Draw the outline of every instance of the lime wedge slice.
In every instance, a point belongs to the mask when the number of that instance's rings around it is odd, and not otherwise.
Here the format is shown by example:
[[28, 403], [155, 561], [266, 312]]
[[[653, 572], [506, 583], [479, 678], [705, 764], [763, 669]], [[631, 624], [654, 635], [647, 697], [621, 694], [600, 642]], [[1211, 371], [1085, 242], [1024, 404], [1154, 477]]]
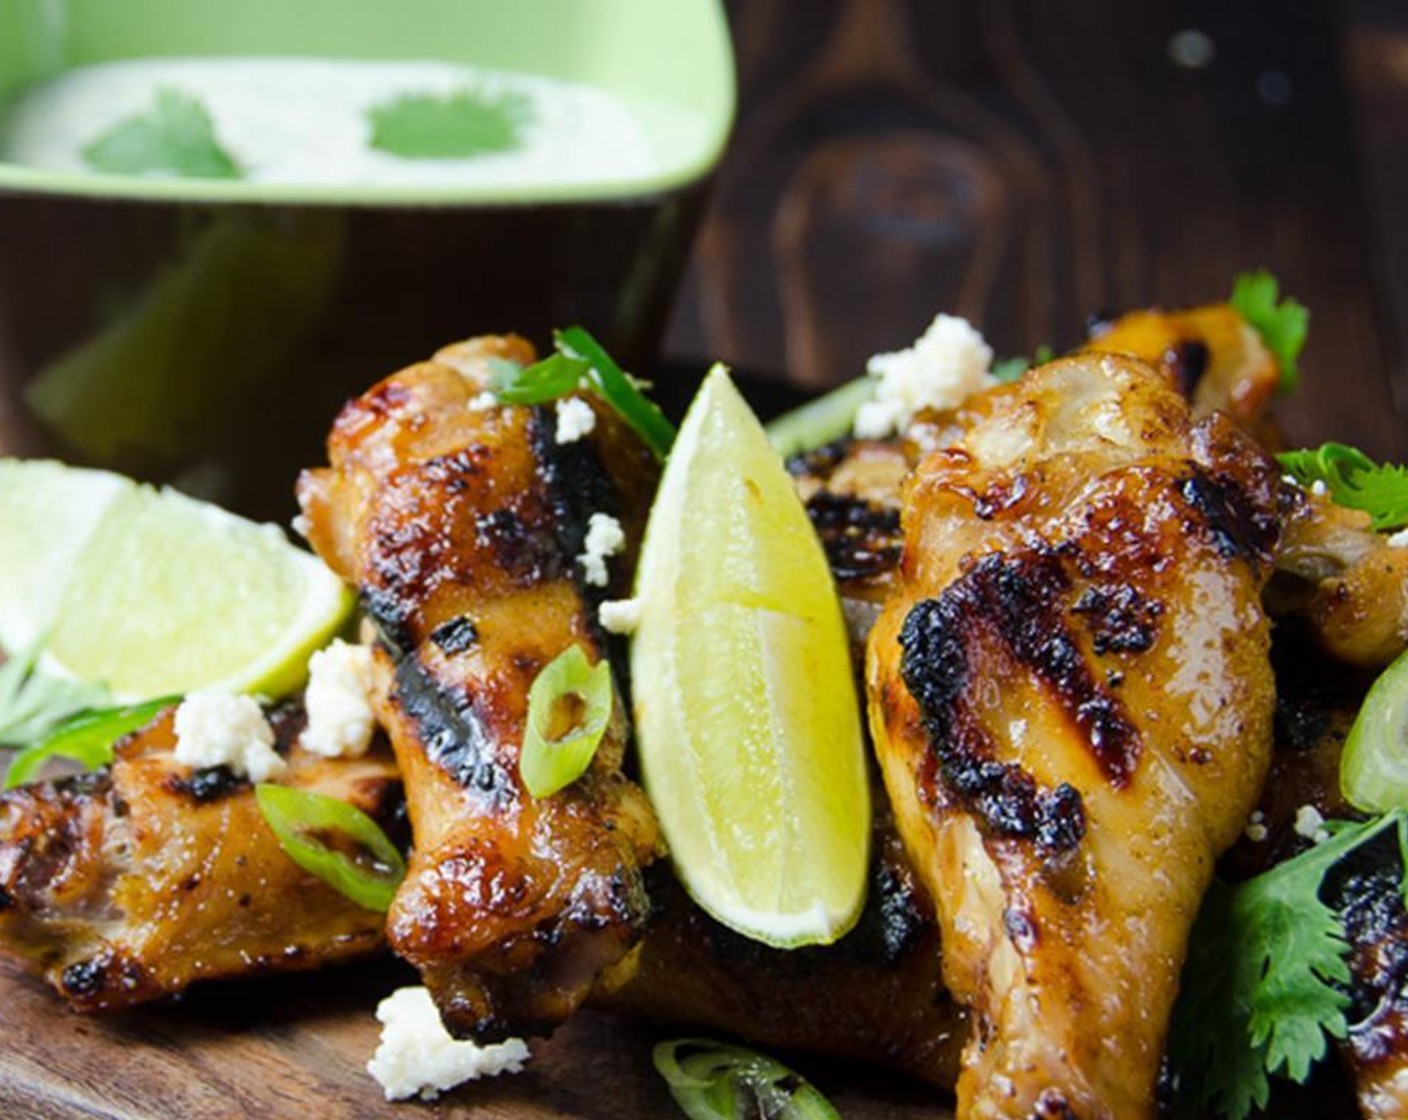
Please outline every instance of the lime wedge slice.
[[[19, 561], [0, 553], [0, 618], [23, 614], [13, 600], [34, 594], [50, 605], [23, 618], [31, 638], [48, 632], [45, 668], [82, 679], [103, 681], [123, 701], [203, 689], [244, 691], [279, 697], [301, 685], [308, 657], [344, 624], [354, 603], [349, 590], [319, 559], [293, 546], [278, 527], [253, 523], [173, 491], [157, 491], [102, 472], [76, 471], [51, 463], [0, 461], [0, 536], [35, 542], [35, 555]], [[21, 649], [22, 626], [4, 632], [6, 649]], [[45, 554], [53, 560], [46, 573], [38, 568]]]
[[0, 459], [0, 648], [15, 653], [28, 649], [52, 626], [68, 577], [100, 521], [113, 503], [136, 488], [130, 480], [105, 472], [70, 468], [55, 462]]
[[822, 550], [776, 450], [721, 366], [708, 375], [675, 441], [649, 521], [636, 582], [641, 612], [630, 656], [643, 777], [680, 878], [696, 901], [714, 918], [746, 935], [776, 946], [831, 943], [852, 926], [865, 899], [870, 827], [870, 807], [860, 717], [841, 606]]
[[1408, 808], [1408, 652], [1399, 656], [1377, 679], [1368, 692], [1347, 738], [1341, 758], [1340, 781], [1343, 794], [1354, 806], [1367, 812], [1379, 813]]

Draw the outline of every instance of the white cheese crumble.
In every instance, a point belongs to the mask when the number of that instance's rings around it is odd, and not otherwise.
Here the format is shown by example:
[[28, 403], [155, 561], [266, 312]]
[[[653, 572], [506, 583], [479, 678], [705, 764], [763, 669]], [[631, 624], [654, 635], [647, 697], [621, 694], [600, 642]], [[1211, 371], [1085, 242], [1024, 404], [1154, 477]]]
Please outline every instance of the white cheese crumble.
[[970, 396], [998, 383], [989, 372], [994, 354], [981, 335], [965, 318], [939, 313], [921, 337], [907, 350], [876, 354], [867, 362], [867, 372], [878, 379], [875, 398], [860, 407], [853, 427], [858, 438], [878, 439], [907, 427], [920, 410], [955, 408]]
[[595, 412], [587, 402], [577, 397], [566, 397], [558, 400], [555, 407], [556, 421], [555, 442], [560, 445], [570, 444], [579, 440], [594, 430], [596, 422]]
[[1388, 537], [1386, 543], [1389, 547], [1398, 548], [1408, 548], [1408, 527], [1393, 534]]
[[496, 395], [492, 392], [487, 390], [479, 393], [469, 401], [468, 408], [472, 411], [485, 411], [493, 408], [499, 403]]
[[1317, 497], [1326, 497], [1329, 492], [1326, 484], [1323, 480], [1317, 479], [1312, 482], [1310, 489], [1311, 494]]
[[215, 692], [197, 692], [187, 696], [177, 708], [174, 721], [176, 740], [174, 758], [178, 763], [200, 769], [223, 765], [254, 782], [262, 782], [283, 772], [287, 765], [274, 749], [275, 735], [257, 702], [252, 697]]
[[300, 742], [307, 750], [325, 757], [361, 756], [369, 748], [375, 729], [375, 714], [370, 700], [373, 684], [373, 654], [369, 646], [349, 644], [338, 639], [325, 649], [315, 652], [308, 661], [309, 681], [305, 696], [308, 723]]
[[424, 1100], [432, 1100], [466, 1081], [520, 1071], [529, 1056], [528, 1046], [519, 1038], [487, 1046], [453, 1039], [445, 1029], [428, 990], [422, 986], [399, 989], [380, 1003], [375, 1016], [383, 1025], [379, 1046], [366, 1068], [382, 1086], [387, 1100], [403, 1100], [417, 1095]]
[[610, 633], [621, 635], [632, 635], [639, 626], [641, 614], [641, 602], [639, 598], [603, 601], [599, 608], [599, 620], [602, 627]]
[[1247, 839], [1254, 843], [1264, 842], [1268, 837], [1269, 833], [1265, 823], [1264, 811], [1258, 810], [1252, 813], [1244, 833]]
[[1298, 808], [1293, 828], [1296, 833], [1317, 843], [1321, 843], [1329, 839], [1329, 832], [1324, 828], [1325, 820], [1323, 816], [1313, 805], [1305, 804]]
[[594, 586], [606, 586], [610, 580], [606, 562], [608, 558], [621, 552], [626, 545], [624, 531], [617, 518], [599, 512], [591, 514], [584, 542], [584, 551], [576, 558], [584, 570], [584, 581]]

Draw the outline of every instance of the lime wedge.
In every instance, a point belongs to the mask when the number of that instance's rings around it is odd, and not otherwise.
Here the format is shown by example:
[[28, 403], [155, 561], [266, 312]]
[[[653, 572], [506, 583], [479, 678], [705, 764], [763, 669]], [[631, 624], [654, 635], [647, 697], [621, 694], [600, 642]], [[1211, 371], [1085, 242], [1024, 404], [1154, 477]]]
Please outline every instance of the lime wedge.
[[717, 920], [750, 937], [779, 947], [833, 942], [853, 925], [864, 901], [870, 829], [870, 806], [859, 710], [841, 606], [821, 547], [776, 450], [723, 369], [715, 366], [697, 395], [670, 454], [646, 534], [636, 581], [641, 613], [630, 656], [643, 778], [682, 882], [701, 907]]
[[[7, 649], [20, 649], [25, 626], [31, 635], [48, 634], [45, 668], [84, 679], [104, 681], [123, 701], [209, 688], [281, 696], [302, 684], [308, 656], [340, 629], [354, 605], [350, 592], [319, 559], [294, 547], [279, 528], [250, 522], [172, 491], [157, 491], [102, 472], [77, 471], [50, 463], [0, 461], [0, 536], [33, 543], [33, 554], [20, 560], [0, 552], [0, 619], [13, 616], [23, 621], [0, 635]], [[13, 601], [28, 596], [49, 606], [27, 611]]]
[[1340, 779], [1342, 793], [1351, 804], [1364, 811], [1378, 813], [1408, 808], [1408, 653], [1404, 653], [1385, 669], [1369, 690], [1346, 740], [1341, 758]]
[[113, 503], [136, 488], [133, 482], [115, 474], [66, 467], [56, 462], [0, 459], [0, 648], [15, 653], [28, 649], [53, 625], [61, 595], [75, 563], [101, 520]]

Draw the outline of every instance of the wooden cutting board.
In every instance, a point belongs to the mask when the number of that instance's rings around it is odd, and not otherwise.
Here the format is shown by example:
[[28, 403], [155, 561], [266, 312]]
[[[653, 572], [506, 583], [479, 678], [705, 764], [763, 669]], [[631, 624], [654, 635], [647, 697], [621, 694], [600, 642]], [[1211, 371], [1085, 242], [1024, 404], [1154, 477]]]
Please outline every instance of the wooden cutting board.
[[[415, 976], [391, 964], [334, 970], [330, 973], [209, 986], [176, 1003], [104, 1020], [85, 1019], [69, 1012], [47, 987], [9, 962], [0, 962], [0, 1117], [9, 1120], [360, 1120], [395, 1117], [446, 1120], [662, 1120], [681, 1116], [650, 1062], [652, 1044], [675, 1033], [592, 1013], [581, 1014], [551, 1040], [538, 1046], [524, 1074], [472, 1084], [433, 1103], [388, 1103], [364, 1068], [377, 1043], [379, 1025], [372, 1016], [378, 999]], [[934, 1091], [897, 1076], [802, 1059], [797, 1065], [825, 1091], [847, 1120], [945, 1120], [951, 1115]]]

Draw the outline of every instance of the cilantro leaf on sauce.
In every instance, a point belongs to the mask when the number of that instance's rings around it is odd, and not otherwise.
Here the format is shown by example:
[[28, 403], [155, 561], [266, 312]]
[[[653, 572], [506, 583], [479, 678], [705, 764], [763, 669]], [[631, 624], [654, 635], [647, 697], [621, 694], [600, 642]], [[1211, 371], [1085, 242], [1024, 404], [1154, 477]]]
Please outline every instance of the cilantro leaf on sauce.
[[174, 176], [192, 178], [238, 178], [241, 174], [239, 166], [218, 141], [210, 115], [198, 99], [177, 89], [163, 88], [157, 91], [149, 109], [121, 121], [86, 145], [82, 151], [83, 159], [96, 171], [118, 174]]
[[449, 93], [405, 93], [371, 107], [367, 112], [371, 127], [370, 147], [407, 159], [454, 159], [510, 151], [522, 145], [524, 129], [533, 122], [533, 105], [526, 94], [515, 91], [493, 91], [464, 86]]

